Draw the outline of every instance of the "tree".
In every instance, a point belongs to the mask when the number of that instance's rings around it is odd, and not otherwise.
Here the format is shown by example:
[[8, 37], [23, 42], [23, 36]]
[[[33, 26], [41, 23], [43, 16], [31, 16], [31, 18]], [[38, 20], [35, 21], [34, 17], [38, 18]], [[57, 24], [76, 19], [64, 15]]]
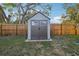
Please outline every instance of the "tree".
[[3, 23], [1, 22], [6, 22], [6, 19], [8, 19], [1, 5], [0, 6], [0, 22]]
[[65, 7], [66, 11], [66, 16], [70, 18], [67, 20], [65, 20], [65, 22], [69, 20], [70, 22], [79, 23], [79, 4], [70, 4], [72, 5], [68, 4], [65, 4], [66, 9]]
[[23, 4], [19, 3], [21, 4], [17, 4], [18, 10], [17, 8], [18, 12], [18, 15], [19, 13], [18, 18], [20, 21], [21, 22], [25, 23], [23, 22], [25, 21], [26, 19], [26, 22], [30, 15], [30, 12], [27, 12], [33, 9], [37, 4], [31, 3]]
[[[50, 5], [51, 4], [47, 4], [33, 3], [25, 3], [27, 4], [23, 3], [25, 4], [21, 3], [8, 3], [10, 4], [4, 3], [6, 4], [2, 4], [0, 5], [0, 9], [1, 11], [3, 16], [2, 17], [5, 23], [11, 23], [9, 22], [13, 23], [10, 21], [13, 21], [14, 17], [16, 19], [18, 23], [24, 23], [26, 20], [26, 23], [28, 19], [32, 16], [39, 11], [40, 11], [45, 14], [49, 16], [50, 14], [51, 9], [52, 9]], [[7, 14], [6, 12], [7, 10]], [[15, 21], [15, 23], [16, 23], [16, 22]]]
[[43, 4], [35, 3], [31, 3], [23, 4], [19, 3], [18, 5], [17, 3], [17, 7], [18, 13], [17, 12], [18, 16], [17, 18], [19, 22], [20, 23], [24, 22], [23, 23], [26, 21], [32, 16], [39, 11], [38, 10], [36, 10], [40, 8], [39, 12], [40, 11], [46, 14], [47, 15], [51, 14], [48, 12], [51, 11], [51, 6], [48, 4]]
[[15, 4], [1, 4], [0, 7], [0, 15], [1, 13], [0, 17], [1, 19], [0, 20], [1, 20], [5, 23], [9, 23], [10, 21], [11, 15], [9, 13], [8, 17], [5, 12], [5, 10], [9, 10], [7, 11], [11, 12], [11, 9], [12, 11]]

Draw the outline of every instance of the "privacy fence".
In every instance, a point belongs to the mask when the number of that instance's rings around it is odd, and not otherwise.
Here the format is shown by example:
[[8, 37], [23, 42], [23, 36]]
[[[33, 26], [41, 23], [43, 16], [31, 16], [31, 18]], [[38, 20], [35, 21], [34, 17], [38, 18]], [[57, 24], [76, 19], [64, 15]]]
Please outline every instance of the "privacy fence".
[[0, 36], [4, 36], [13, 35], [26, 35], [27, 31], [27, 25], [23, 24], [0, 24]]
[[[28, 32], [27, 28], [28, 28], [26, 24], [0, 24], [0, 36], [4, 36], [13, 35], [27, 35], [27, 30]], [[51, 35], [62, 35], [73, 34], [78, 35], [79, 33], [79, 25], [77, 24], [78, 25], [74, 24], [52, 24], [50, 25], [51, 33], [50, 31]]]
[[72, 34], [79, 35], [79, 25], [77, 24], [51, 24], [51, 34], [58, 35], [65, 35]]

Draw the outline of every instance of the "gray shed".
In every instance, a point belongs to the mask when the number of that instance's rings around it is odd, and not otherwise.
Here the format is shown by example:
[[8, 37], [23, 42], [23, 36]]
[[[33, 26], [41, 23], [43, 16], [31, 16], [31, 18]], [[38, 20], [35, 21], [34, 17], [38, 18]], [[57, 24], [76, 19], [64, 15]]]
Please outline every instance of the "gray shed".
[[41, 41], [41, 40], [45, 41], [46, 39], [46, 41], [50, 40], [50, 18], [49, 18], [40, 12], [37, 13], [32, 17], [28, 20], [28, 40], [36, 40], [34, 41], [39, 40]]

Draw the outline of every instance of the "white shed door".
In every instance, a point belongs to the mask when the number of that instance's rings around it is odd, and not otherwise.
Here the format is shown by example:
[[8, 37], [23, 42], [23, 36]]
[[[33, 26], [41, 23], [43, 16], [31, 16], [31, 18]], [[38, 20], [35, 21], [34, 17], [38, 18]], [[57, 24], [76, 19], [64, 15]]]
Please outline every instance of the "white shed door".
[[48, 24], [47, 21], [41, 20], [34, 20], [36, 21], [32, 21], [31, 24], [31, 39], [34, 40], [43, 40], [47, 39], [47, 28], [48, 30], [47, 25]]

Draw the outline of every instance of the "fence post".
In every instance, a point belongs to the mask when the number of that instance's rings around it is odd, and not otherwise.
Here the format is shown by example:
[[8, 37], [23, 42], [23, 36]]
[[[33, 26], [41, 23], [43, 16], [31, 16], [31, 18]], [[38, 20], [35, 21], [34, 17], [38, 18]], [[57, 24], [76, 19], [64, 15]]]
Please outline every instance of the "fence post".
[[2, 35], [2, 22], [1, 24], [1, 37]]
[[17, 23], [16, 25], [16, 36], [17, 34]]
[[61, 36], [62, 34], [62, 23], [61, 25]]
[[77, 35], [77, 28], [76, 25], [78, 24], [75, 24], [75, 35]]

